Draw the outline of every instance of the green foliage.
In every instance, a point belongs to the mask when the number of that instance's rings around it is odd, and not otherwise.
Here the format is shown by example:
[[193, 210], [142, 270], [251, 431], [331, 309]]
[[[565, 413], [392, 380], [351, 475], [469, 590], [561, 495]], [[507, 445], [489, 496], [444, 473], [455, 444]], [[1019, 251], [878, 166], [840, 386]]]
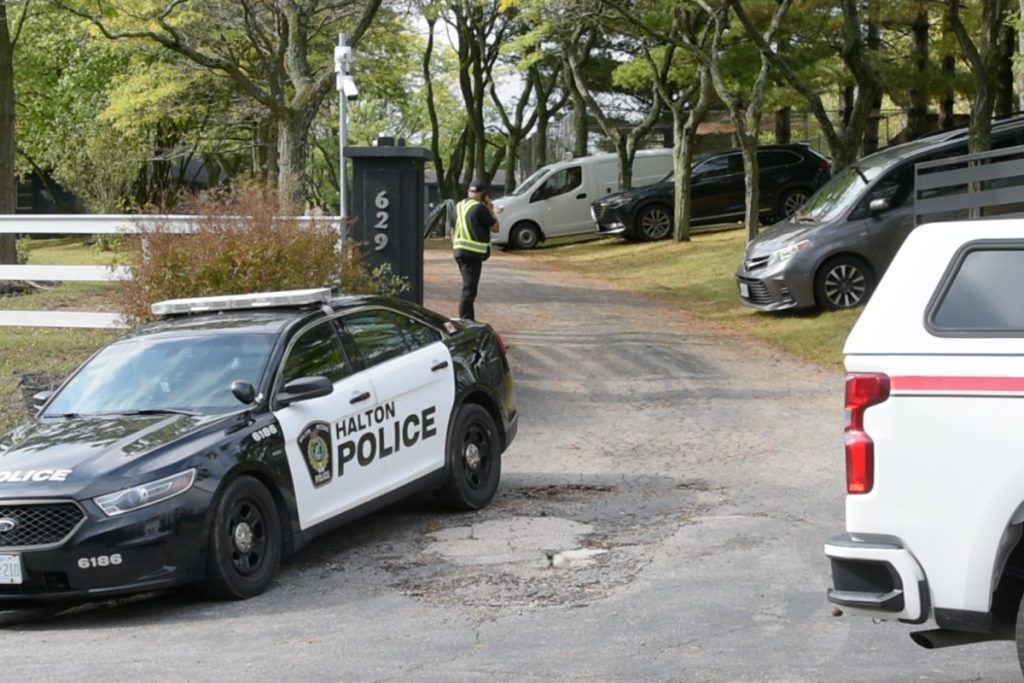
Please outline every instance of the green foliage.
[[16, 240], [16, 259], [18, 264], [24, 264], [28, 263], [31, 253], [32, 246], [31, 245], [32, 241], [31, 237], [23, 237]]
[[396, 292], [401, 284], [389, 270], [371, 271], [359, 245], [350, 245], [343, 254], [339, 249], [337, 227], [328, 219], [301, 220], [293, 216], [281, 215], [279, 195], [272, 189], [255, 184], [246, 184], [236, 191], [197, 200], [191, 212], [197, 216], [190, 234], [175, 232], [170, 226], [156, 224], [126, 238], [128, 268], [133, 278], [121, 287], [120, 310], [133, 321], [141, 321], [150, 317], [149, 306], [156, 301], [175, 298], [308, 288], [338, 285], [345, 292]]

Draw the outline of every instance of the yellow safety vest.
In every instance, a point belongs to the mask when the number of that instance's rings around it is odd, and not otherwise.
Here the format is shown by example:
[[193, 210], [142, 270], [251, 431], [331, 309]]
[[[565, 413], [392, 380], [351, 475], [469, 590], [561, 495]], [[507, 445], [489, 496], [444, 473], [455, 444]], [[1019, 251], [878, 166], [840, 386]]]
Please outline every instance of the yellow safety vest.
[[476, 241], [470, 227], [469, 214], [480, 202], [474, 199], [466, 199], [459, 202], [456, 206], [456, 221], [453, 239], [453, 249], [484, 255], [489, 253], [489, 243]]

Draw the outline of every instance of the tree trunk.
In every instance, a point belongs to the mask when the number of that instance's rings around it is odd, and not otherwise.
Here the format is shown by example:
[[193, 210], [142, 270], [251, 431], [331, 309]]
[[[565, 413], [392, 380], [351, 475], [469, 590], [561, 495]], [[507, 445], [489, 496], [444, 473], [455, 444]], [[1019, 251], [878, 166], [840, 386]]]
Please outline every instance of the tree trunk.
[[792, 141], [791, 122], [792, 108], [788, 106], [775, 111], [775, 139], [778, 144], [787, 144]]
[[305, 161], [306, 129], [304, 128], [301, 115], [295, 112], [288, 111], [279, 119], [277, 127], [277, 154], [279, 163], [278, 176], [278, 188], [282, 203], [301, 202], [305, 185]]
[[[879, 129], [883, 91], [880, 88], [871, 99], [871, 111], [867, 122], [862, 150], [863, 154], [869, 154], [879, 149]], [[868, 3], [868, 14], [867, 33], [865, 45], [870, 52], [879, 53], [881, 44], [877, 13], [879, 8], [879, 2]]]
[[928, 132], [927, 112], [929, 97], [928, 77], [929, 49], [929, 23], [927, 11], [920, 11], [912, 25], [914, 77], [909, 91], [910, 105], [908, 112], [908, 119], [906, 139], [911, 140], [922, 136]]
[[1011, 24], [1007, 23], [1002, 29], [1000, 41], [999, 60], [996, 66], [996, 97], [994, 113], [996, 117], [1007, 117], [1012, 115], [1014, 107], [1013, 94], [1014, 81], [1013, 62], [1013, 50], [1017, 37], [1017, 32]]
[[[1018, 57], [1021, 58], [1020, 65], [1020, 73], [1017, 80], [1018, 86], [1018, 111], [1024, 112], [1024, 31], [1019, 31], [1017, 35], [1018, 43]], [[1019, 1], [1020, 16], [1024, 17], [1024, 0]]]
[[[0, 0], [0, 214], [12, 214], [16, 212], [17, 204], [17, 188], [14, 164], [15, 160], [15, 102], [13, 60], [13, 46], [8, 26], [6, 0]], [[0, 264], [13, 264], [17, 262], [16, 249], [16, 235], [3, 233], [0, 237]]]
[[673, 238], [677, 241], [690, 241], [692, 209], [692, 167], [698, 128], [705, 117], [713, 97], [711, 77], [706, 67], [699, 70], [699, 92], [697, 101], [692, 108], [686, 108], [683, 102], [676, 102], [671, 106], [673, 122], [674, 151], [673, 158], [674, 192], [674, 233]]
[[531, 170], [547, 165], [548, 145], [547, 139], [550, 119], [550, 114], [545, 107], [541, 107], [538, 113], [538, 118], [535, 139], [533, 166]]

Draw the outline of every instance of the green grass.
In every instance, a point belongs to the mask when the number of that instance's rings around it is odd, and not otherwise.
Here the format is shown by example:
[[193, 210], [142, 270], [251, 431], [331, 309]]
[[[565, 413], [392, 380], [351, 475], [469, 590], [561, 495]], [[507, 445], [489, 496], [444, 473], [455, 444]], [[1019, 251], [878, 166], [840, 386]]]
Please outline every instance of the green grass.
[[778, 348], [825, 367], [840, 369], [842, 362], [842, 345], [860, 311], [764, 314], [739, 304], [735, 272], [745, 249], [745, 232], [739, 229], [695, 235], [689, 243], [664, 242], [632, 243], [613, 238], [553, 245], [522, 256], [542, 260], [552, 265], [606, 281], [625, 290], [638, 292], [675, 305], [710, 323], [732, 332], [754, 337]]

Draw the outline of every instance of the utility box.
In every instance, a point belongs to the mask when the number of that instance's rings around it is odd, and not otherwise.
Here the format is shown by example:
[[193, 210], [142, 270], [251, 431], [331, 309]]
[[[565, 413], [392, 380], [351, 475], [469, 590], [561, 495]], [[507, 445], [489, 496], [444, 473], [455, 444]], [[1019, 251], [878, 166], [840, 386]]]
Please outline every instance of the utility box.
[[413, 147], [379, 145], [375, 147], [350, 147], [345, 149], [345, 157], [353, 160], [353, 193], [349, 214], [353, 221], [350, 237], [364, 246], [364, 251], [372, 267], [390, 263], [393, 272], [407, 279], [410, 288], [399, 296], [418, 304], [423, 304], [423, 236], [425, 221], [425, 196], [424, 165], [432, 156], [429, 150]]

